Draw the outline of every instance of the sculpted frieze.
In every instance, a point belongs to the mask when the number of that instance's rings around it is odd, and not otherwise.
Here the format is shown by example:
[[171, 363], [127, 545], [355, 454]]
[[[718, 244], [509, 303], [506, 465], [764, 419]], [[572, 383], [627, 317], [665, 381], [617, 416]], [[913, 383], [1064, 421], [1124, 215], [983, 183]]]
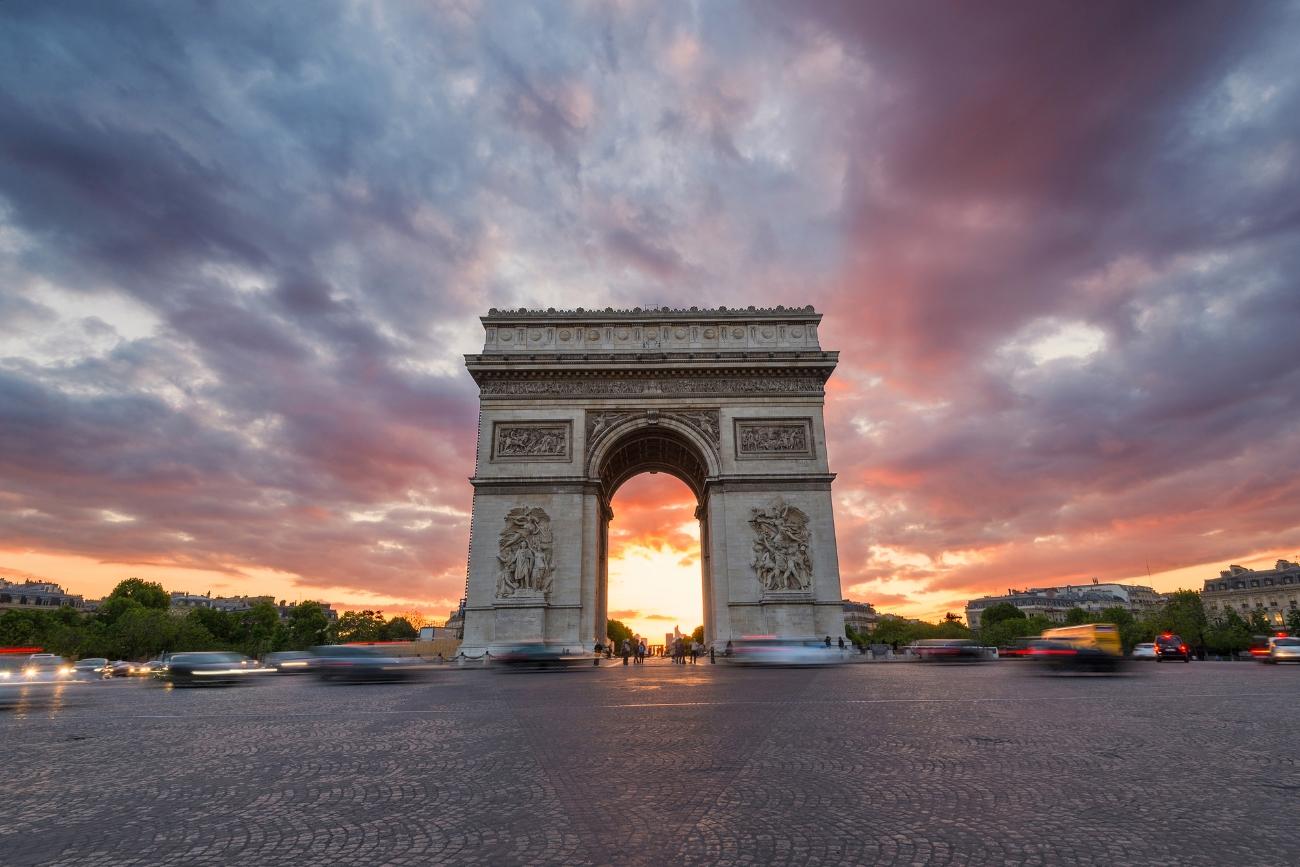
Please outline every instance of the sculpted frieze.
[[751, 564], [764, 591], [775, 593], [807, 591], [812, 584], [812, 563], [810, 547], [810, 532], [807, 514], [777, 498], [769, 507], [751, 509], [750, 525], [755, 533]]
[[510, 510], [505, 517], [505, 526], [499, 538], [497, 598], [544, 597], [550, 591], [554, 572], [553, 553], [553, 540], [550, 518], [541, 507], [520, 506]]
[[741, 458], [762, 457], [811, 457], [813, 453], [811, 422], [809, 418], [785, 420], [736, 420], [735, 439], [737, 456]]
[[820, 396], [823, 392], [823, 379], [812, 376], [760, 376], [756, 377], [698, 377], [626, 379], [622, 378], [526, 379], [489, 379], [480, 383], [480, 395], [486, 397], [606, 397], [672, 395], [804, 394]]
[[525, 460], [568, 460], [570, 456], [570, 426], [568, 422], [538, 422], [500, 423], [494, 425], [492, 459], [496, 461]]

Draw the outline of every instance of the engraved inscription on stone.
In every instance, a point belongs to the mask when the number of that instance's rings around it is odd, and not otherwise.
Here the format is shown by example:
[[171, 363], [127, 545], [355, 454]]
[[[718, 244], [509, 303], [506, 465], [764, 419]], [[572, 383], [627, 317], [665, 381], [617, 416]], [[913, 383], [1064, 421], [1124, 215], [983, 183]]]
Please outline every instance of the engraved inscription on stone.
[[538, 507], [519, 506], [510, 510], [505, 517], [505, 528], [500, 532], [498, 560], [499, 566], [496, 597], [501, 598], [544, 598], [551, 588], [554, 565], [552, 559], [553, 541], [550, 518], [544, 510]]
[[804, 512], [778, 498], [765, 508], [752, 508], [749, 523], [755, 533], [751, 564], [764, 591], [774, 593], [806, 591], [811, 587], [812, 571], [808, 517]]
[[768, 457], [813, 456], [810, 418], [785, 420], [736, 420], [736, 449], [738, 457]]
[[568, 422], [525, 422], [521, 423], [495, 423], [492, 457], [493, 461], [528, 460], [568, 460], [570, 456], [570, 427]]

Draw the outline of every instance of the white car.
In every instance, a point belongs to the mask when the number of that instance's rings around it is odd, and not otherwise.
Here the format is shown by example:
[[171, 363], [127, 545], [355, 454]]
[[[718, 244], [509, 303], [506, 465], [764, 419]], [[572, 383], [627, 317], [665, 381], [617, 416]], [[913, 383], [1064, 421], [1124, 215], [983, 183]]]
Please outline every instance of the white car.
[[810, 639], [806, 640], [765, 637], [736, 639], [733, 643], [729, 659], [732, 664], [756, 666], [815, 666], [839, 664], [842, 660], [842, 653], [838, 648], [827, 646], [823, 640]]
[[1156, 660], [1156, 655], [1155, 644], [1151, 642], [1146, 643], [1140, 643], [1135, 646], [1132, 652], [1132, 658], [1136, 660], [1146, 659], [1151, 660]]
[[1270, 639], [1268, 655], [1262, 661], [1274, 664], [1284, 662], [1300, 663], [1300, 638], [1287, 636], [1283, 636]]

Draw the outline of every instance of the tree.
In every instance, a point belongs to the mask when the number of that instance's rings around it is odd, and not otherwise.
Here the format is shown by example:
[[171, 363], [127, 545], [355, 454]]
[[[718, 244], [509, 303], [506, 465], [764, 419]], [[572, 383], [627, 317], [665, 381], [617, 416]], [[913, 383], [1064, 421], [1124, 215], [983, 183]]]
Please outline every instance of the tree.
[[704, 644], [704, 625], [697, 626], [692, 632], [691, 637], [692, 641], [700, 644]]
[[1115, 624], [1119, 630], [1124, 653], [1130, 653], [1135, 645], [1143, 640], [1142, 628], [1131, 613], [1126, 608], [1115, 606], [1101, 610], [1092, 622]]
[[1249, 649], [1253, 637], [1248, 624], [1235, 610], [1228, 608], [1206, 628], [1204, 638], [1207, 649], [1216, 654], [1229, 655]]
[[1085, 609], [1075, 606], [1067, 610], [1065, 616], [1064, 624], [1068, 626], [1088, 624], [1087, 623], [1096, 621], [1090, 620], [1090, 614]]
[[1011, 603], [1003, 602], [991, 606], [985, 609], [979, 619], [981, 628], [994, 625], [1008, 619], [1025, 619], [1026, 616], [1023, 611]]
[[277, 648], [283, 636], [279, 621], [278, 608], [272, 603], [263, 599], [246, 610], [234, 613], [235, 627], [235, 644], [240, 651], [251, 656], [258, 657]]
[[415, 640], [418, 636], [418, 631], [406, 617], [394, 617], [388, 621], [383, 632], [386, 640], [394, 641]]
[[170, 607], [170, 596], [159, 583], [145, 581], [134, 577], [125, 579], [117, 584], [115, 588], [109, 593], [108, 599], [131, 599], [146, 608], [166, 610]]
[[1176, 633], [1194, 650], [1200, 651], [1206, 647], [1205, 636], [1207, 621], [1200, 594], [1192, 590], [1179, 590], [1172, 594], [1165, 606], [1157, 613], [1154, 622], [1159, 631], [1168, 631]]
[[322, 606], [314, 601], [306, 601], [293, 606], [289, 609], [286, 621], [287, 643], [291, 648], [301, 650], [326, 643], [330, 624]]
[[384, 633], [385, 622], [381, 613], [371, 610], [364, 610], [359, 612], [355, 611], [346, 612], [340, 617], [333, 630], [335, 638], [341, 642], [368, 642], [381, 640]]
[[1003, 647], [1007, 646], [1017, 639], [1038, 636], [1052, 625], [1044, 615], [1038, 615], [1028, 618], [1023, 616], [1011, 617], [995, 623], [991, 626], [984, 626], [982, 618], [979, 639], [983, 646]]
[[153, 657], [164, 651], [177, 650], [177, 639], [180, 631], [181, 619], [172, 617], [166, 610], [136, 605], [125, 611], [113, 625], [109, 643], [117, 651], [113, 656], [124, 659], [143, 659]]
[[607, 629], [606, 633], [609, 639], [616, 645], [620, 644], [622, 640], [626, 639], [630, 641], [633, 637], [632, 631], [624, 624], [620, 620], [610, 619], [607, 622]]
[[1260, 608], [1256, 608], [1250, 612], [1248, 623], [1252, 635], [1269, 635], [1274, 631], [1264, 610]]
[[1291, 635], [1300, 636], [1300, 609], [1292, 609], [1289, 611], [1287, 619], [1287, 630]]

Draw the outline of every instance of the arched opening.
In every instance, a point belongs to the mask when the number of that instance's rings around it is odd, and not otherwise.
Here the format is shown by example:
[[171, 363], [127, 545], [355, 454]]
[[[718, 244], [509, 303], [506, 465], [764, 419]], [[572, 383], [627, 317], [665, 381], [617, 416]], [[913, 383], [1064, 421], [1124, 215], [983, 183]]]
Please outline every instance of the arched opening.
[[616, 493], [612, 502], [612, 519], [609, 526], [608, 618], [621, 622], [652, 647], [664, 644], [666, 635], [678, 627], [686, 636], [705, 622], [696, 498], [685, 484], [662, 473], [643, 473], [628, 480]]
[[[602, 627], [608, 618], [620, 620], [647, 639], [647, 645], [660, 645], [676, 625], [688, 636], [698, 624], [705, 627], [705, 641], [712, 640], [713, 624], [710, 607], [706, 482], [711, 474], [708, 455], [686, 430], [678, 430], [674, 424], [646, 420], [613, 431], [597, 448], [589, 470], [599, 482], [605, 519], [600, 550], [601, 567], [597, 597], [598, 622]], [[617, 520], [614, 504], [616, 497], [629, 512], [611, 539], [611, 522]], [[674, 477], [683, 484], [666, 486], [660, 474]], [[693, 572], [695, 591], [687, 590]], [[626, 487], [627, 497], [617, 496]], [[611, 608], [623, 616], [610, 615]], [[611, 557], [617, 559], [611, 571]]]

